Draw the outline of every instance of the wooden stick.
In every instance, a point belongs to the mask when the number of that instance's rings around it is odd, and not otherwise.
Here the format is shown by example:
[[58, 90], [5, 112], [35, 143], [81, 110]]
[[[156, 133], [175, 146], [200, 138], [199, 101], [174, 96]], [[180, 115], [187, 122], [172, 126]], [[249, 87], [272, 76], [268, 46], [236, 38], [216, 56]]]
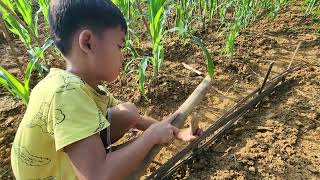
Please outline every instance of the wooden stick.
[[193, 117], [192, 115], [191, 124], [191, 129], [193, 134], [197, 133], [196, 132], [199, 128], [199, 121], [201, 117], [198, 115], [194, 115]]
[[182, 62], [182, 65], [187, 69], [194, 72], [199, 75], [202, 75], [203, 73], [190, 66], [185, 63]]
[[[183, 125], [188, 115], [190, 114], [194, 107], [198, 105], [201, 101], [205, 95], [211, 84], [211, 80], [210, 76], [206, 76], [204, 79], [194, 91], [188, 98], [179, 108], [177, 111], [180, 114], [173, 120], [172, 125], [179, 128]], [[155, 145], [148, 154], [145, 158], [141, 164], [127, 179], [139, 179], [145, 172], [151, 162], [154, 158], [159, 152], [162, 149], [163, 145]]]
[[267, 81], [270, 74], [272, 68], [274, 64], [274, 62], [271, 62], [268, 69], [267, 73], [261, 86], [259, 92], [260, 95], [261, 93], [262, 92], [265, 85]]

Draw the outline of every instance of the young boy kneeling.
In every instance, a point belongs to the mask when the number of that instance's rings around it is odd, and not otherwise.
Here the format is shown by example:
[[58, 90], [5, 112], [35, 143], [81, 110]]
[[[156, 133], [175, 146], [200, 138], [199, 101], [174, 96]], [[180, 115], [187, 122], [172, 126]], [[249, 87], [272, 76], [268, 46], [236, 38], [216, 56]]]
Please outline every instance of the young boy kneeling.
[[[17, 179], [52, 179], [56, 180], [87, 179], [97, 180], [104, 179], [124, 179], [136, 168], [155, 144], [169, 144], [174, 138], [189, 141], [195, 138], [190, 129], [179, 130], [170, 124], [174, 116], [159, 122], [149, 117], [140, 116], [135, 106], [131, 103], [120, 103], [113, 96], [98, 85], [102, 81], [111, 82], [117, 78], [123, 61], [121, 50], [124, 46], [125, 37], [127, 26], [124, 17], [117, 7], [109, 0], [52, 0], [50, 4], [49, 13], [50, 31], [56, 46], [61, 52], [66, 62], [66, 70], [52, 68], [49, 73], [32, 91], [29, 103], [24, 117], [19, 127], [12, 147], [11, 158], [13, 172]], [[109, 146], [122, 137], [131, 128], [136, 128], [145, 132], [135, 140], [114, 150]]]

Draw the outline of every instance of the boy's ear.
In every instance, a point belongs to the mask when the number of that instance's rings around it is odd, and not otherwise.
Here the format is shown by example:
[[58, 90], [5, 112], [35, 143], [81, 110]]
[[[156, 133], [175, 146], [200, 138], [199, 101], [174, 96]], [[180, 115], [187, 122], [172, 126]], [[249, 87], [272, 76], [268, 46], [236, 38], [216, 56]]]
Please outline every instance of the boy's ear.
[[84, 30], [80, 32], [79, 37], [79, 45], [82, 50], [87, 53], [92, 53], [92, 47], [93, 39], [93, 35], [92, 31], [88, 30]]

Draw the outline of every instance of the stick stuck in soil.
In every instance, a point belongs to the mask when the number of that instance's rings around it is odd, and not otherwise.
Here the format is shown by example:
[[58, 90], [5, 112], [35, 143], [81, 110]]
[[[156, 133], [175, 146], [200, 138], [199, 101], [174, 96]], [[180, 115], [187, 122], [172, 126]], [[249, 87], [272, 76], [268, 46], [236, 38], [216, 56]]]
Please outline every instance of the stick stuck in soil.
[[200, 116], [198, 115], [193, 115], [191, 119], [191, 126], [192, 132], [194, 135], [199, 128], [199, 124]]

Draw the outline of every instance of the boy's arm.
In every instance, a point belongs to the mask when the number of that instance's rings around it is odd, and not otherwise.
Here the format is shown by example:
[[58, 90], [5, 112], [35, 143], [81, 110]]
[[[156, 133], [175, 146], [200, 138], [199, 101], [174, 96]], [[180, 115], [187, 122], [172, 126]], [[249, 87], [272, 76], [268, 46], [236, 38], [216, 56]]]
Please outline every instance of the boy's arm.
[[[137, 108], [134, 104], [130, 103], [123, 103], [118, 108], [114, 108], [112, 112], [112, 114], [117, 114], [118, 120], [115, 119], [115, 121], [119, 121], [121, 120], [128, 119], [132, 120], [135, 128], [144, 131], [149, 128], [152, 124], [159, 122], [151, 117], [139, 115], [138, 109]], [[176, 133], [176, 138], [180, 140], [188, 142], [193, 140], [198, 136], [202, 134], [202, 130], [197, 128], [196, 132], [193, 132], [191, 128], [184, 128], [186, 129], [181, 129], [177, 135]], [[176, 113], [173, 114], [177, 114], [177, 111]]]
[[71, 161], [71, 163], [77, 175], [80, 180], [85, 179], [103, 180], [110, 179], [124, 179], [136, 168], [155, 144], [163, 144], [172, 142], [174, 138], [174, 134], [177, 134], [179, 130], [170, 124], [174, 117], [172, 117], [153, 125], [144, 132], [139, 138], [120, 149], [110, 153], [106, 154], [103, 144], [99, 135], [97, 134], [69, 145], [64, 148], [64, 150], [68, 155]]
[[151, 117], [147, 116], [139, 116], [139, 119], [135, 122], [137, 122], [135, 126], [138, 129], [144, 131], [150, 126], [155, 123], [160, 122], [156, 120]]
[[[144, 131], [153, 124], [159, 122], [151, 117], [145, 116], [141, 116], [138, 109], [133, 103], [127, 102], [121, 102], [119, 101], [118, 108], [113, 108], [112, 110], [112, 114], [118, 114], [118, 115], [122, 114], [120, 118], [122, 118], [129, 119], [133, 121], [135, 125], [133, 126], [137, 129]], [[119, 107], [120, 104], [121, 107]], [[116, 107], [115, 105], [114, 107]]]
[[103, 144], [99, 135], [94, 135], [83, 140], [77, 142], [64, 148], [65, 152], [68, 154], [71, 161], [76, 174], [80, 180], [99, 180], [124, 179], [141, 162], [145, 156], [153, 146], [152, 139], [145, 134], [144, 134], [135, 141], [129, 144], [125, 147], [113, 152], [106, 154]]

